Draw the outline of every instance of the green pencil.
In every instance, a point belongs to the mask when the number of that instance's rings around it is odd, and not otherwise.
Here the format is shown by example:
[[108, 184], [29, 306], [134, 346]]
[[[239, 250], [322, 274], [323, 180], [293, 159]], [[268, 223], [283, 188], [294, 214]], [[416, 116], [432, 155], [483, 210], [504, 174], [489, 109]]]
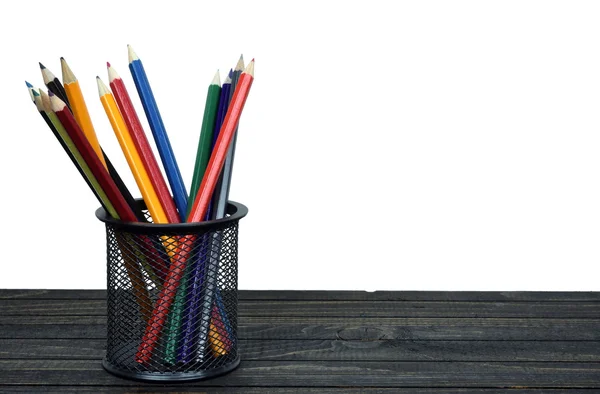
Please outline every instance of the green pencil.
[[197, 153], [188, 203], [188, 210], [186, 218], [190, 211], [196, 196], [211, 154], [211, 150], [213, 131], [215, 124], [221, 89], [219, 72], [217, 71], [208, 89], [201, 130], [198, 146]]
[[[211, 152], [214, 125], [215, 125], [221, 89], [219, 72], [217, 71], [208, 89], [195, 164], [191, 189], [188, 201], [188, 214], [192, 206], [201, 182], [209, 160]], [[194, 278], [191, 275], [191, 269], [192, 265], [189, 265], [184, 277], [178, 289], [173, 305], [169, 314], [166, 328], [165, 361], [172, 364], [176, 363], [177, 351], [177, 345], [179, 338], [179, 334], [182, 321], [186, 295], [188, 291], [188, 282]]]

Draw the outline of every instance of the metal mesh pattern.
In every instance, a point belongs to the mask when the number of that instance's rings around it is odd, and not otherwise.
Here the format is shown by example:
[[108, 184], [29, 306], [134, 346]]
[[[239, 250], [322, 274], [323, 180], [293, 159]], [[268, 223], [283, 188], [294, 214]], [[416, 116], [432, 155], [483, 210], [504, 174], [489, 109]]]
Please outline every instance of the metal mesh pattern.
[[[118, 226], [106, 221], [107, 251], [107, 349], [104, 366], [110, 371], [126, 377], [151, 380], [182, 380], [204, 378], [226, 372], [239, 364], [237, 340], [237, 272], [238, 218], [213, 228], [209, 226], [188, 228], [183, 225], [173, 225], [166, 231], [133, 231], [121, 222]], [[151, 317], [165, 311], [158, 322]], [[171, 303], [164, 303], [165, 294], [170, 296]]]

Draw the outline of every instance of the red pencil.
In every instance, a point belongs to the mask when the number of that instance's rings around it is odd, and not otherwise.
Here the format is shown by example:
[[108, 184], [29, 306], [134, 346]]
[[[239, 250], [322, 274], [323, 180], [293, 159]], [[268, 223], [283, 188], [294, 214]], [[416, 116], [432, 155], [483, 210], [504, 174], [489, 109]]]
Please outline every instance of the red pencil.
[[90, 169], [116, 210], [121, 220], [128, 222], [136, 222], [137, 218], [127, 203], [93, 149], [72, 114], [66, 106], [65, 102], [49, 91], [52, 109], [62, 123], [73, 142], [88, 165]]
[[[252, 60], [240, 78], [217, 140], [192, 210], [188, 222], [204, 220], [210, 199], [224, 162], [230, 144], [254, 78], [254, 60]], [[186, 236], [181, 239], [173, 262], [170, 266], [164, 285], [159, 294], [145, 332], [136, 355], [136, 361], [140, 363], [147, 363], [151, 357], [165, 323], [166, 317], [174, 299], [180, 282], [186, 267], [188, 254], [192, 249], [195, 240], [195, 236]]]
[[107, 63], [108, 69], [110, 87], [117, 104], [126, 124], [143, 165], [148, 173], [150, 180], [170, 224], [171, 223], [180, 223], [180, 218], [173, 200], [149, 143], [126, 88], [122, 80], [110, 63]]
[[[51, 107], [71, 139], [115, 209], [121, 220], [128, 222], [134, 222], [138, 220], [129, 206], [106, 169], [100, 160], [70, 111], [64, 102], [51, 92], [49, 92]], [[134, 295], [140, 308], [140, 312], [146, 321], [149, 321], [148, 307], [152, 305], [150, 297], [140, 269], [131, 250], [134, 246], [121, 236], [117, 234], [117, 241], [123, 257], [123, 263], [133, 287]]]
[[242, 112], [254, 78], [254, 58], [242, 73], [238, 82], [220, 131], [202, 180], [199, 190], [194, 202], [187, 220], [189, 222], [199, 222], [204, 220], [216, 184], [220, 175], [233, 136]]

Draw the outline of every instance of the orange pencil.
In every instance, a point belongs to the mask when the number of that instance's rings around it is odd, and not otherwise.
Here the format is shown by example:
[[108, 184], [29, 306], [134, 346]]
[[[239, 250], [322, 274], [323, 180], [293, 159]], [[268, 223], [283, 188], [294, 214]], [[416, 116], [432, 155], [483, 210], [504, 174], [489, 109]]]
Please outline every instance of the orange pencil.
[[72, 112], [75, 118], [104, 167], [108, 168], [92, 122], [78, 81], [70, 68], [64, 58], [60, 57], [64, 88], [70, 104], [71, 106]]
[[119, 110], [112, 94], [98, 76], [97, 79], [98, 89], [101, 102], [113, 129], [133, 175], [145, 201], [148, 209], [155, 223], [169, 223], [165, 213], [151, 184], [150, 179], [143, 165], [124, 120]]

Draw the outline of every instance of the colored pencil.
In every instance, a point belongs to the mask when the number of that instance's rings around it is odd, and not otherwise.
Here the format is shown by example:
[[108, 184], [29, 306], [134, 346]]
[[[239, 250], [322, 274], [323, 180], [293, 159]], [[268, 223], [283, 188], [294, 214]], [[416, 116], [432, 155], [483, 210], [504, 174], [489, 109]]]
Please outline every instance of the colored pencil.
[[200, 136], [198, 144], [197, 152], [188, 202], [188, 214], [195, 197], [209, 159], [212, 145], [212, 140], [219, 104], [221, 89], [219, 72], [217, 71], [211, 83], [208, 87]]
[[239, 121], [244, 106], [254, 78], [254, 60], [252, 60], [241, 75], [224, 120], [220, 132], [210, 159], [199, 190], [188, 218], [188, 222], [198, 222], [203, 220], [206, 214], [211, 197], [219, 175], [222, 169], [234, 133]]
[[[136, 217], [139, 221], [146, 222], [147, 220], [145, 216], [141, 210], [120, 176], [103, 150], [102, 154], [109, 173], [131, 210], [135, 213]], [[70, 106], [67, 104], [68, 102], [66, 91], [60, 82], [48, 68], [44, 67], [40, 62], [40, 68], [42, 68], [42, 74], [44, 78], [45, 83], [49, 91], [51, 92], [67, 105], [68, 109], [71, 110]]]
[[64, 128], [57, 117], [51, 109], [49, 96], [41, 90], [38, 93], [34, 91], [36, 107], [63, 148], [90, 188], [104, 209], [115, 219], [119, 219], [118, 215], [111, 203], [94, 176]]
[[[228, 152], [213, 196], [213, 211], [211, 219], [219, 219], [224, 217], [230, 189], [234, 158], [237, 141], [237, 132], [239, 127], [239, 123], [234, 133], [233, 139]], [[241, 56], [233, 72], [231, 85], [229, 102], [230, 102], [244, 68], [244, 63], [243, 56]]]
[[35, 103], [34, 93], [33, 95], [33, 93], [35, 89], [34, 88], [29, 82], [25, 81], [27, 87], [30, 95], [31, 100]]
[[[63, 101], [55, 95], [51, 93], [50, 98], [51, 108], [58, 118], [76, 147], [87, 164], [96, 179], [112, 204], [120, 219], [127, 222], [133, 222], [137, 220], [135, 215], [123, 197], [112, 179], [104, 167], [73, 116]], [[140, 308], [140, 312], [146, 321], [150, 319], [148, 306], [152, 305], [148, 291], [139, 267], [135, 262], [135, 256], [131, 255], [129, 249], [119, 237], [118, 239], [119, 247], [124, 255], [124, 264], [133, 287], [133, 291]]]
[[[64, 90], [71, 104], [72, 113], [94, 151], [104, 166], [108, 169], [111, 176], [127, 202], [134, 212], [138, 221], [141, 218], [146, 219], [140, 209], [111, 163], [110, 168], [108, 167], [105, 155], [100, 145], [83, 96], [79, 83], [72, 70], [68, 65], [64, 58], [61, 57], [61, 64], [64, 86]], [[159, 286], [164, 277], [159, 277], [164, 265], [164, 257], [160, 253], [160, 243], [157, 244], [158, 250], [153, 244], [153, 240], [146, 236], [140, 237], [147, 247], [140, 248], [137, 244], [131, 244], [136, 254], [153, 282]], [[55, 86], [60, 87], [60, 82], [55, 80]]]
[[[226, 116], [219, 136], [205, 173], [188, 222], [197, 221], [204, 219], [217, 178], [221, 169], [234, 132], [238, 122], [253, 81], [254, 67], [254, 61], [252, 61], [241, 76]], [[170, 267], [163, 287], [159, 294], [149, 321], [135, 357], [138, 363], [147, 363], [150, 359], [165, 324], [166, 317], [176, 295], [177, 290], [186, 267], [187, 262], [195, 237], [187, 235], [180, 243], [176, 260]]]
[[[218, 257], [213, 256], [212, 252], [217, 244], [213, 238], [218, 234], [214, 234], [210, 240], [202, 239], [203, 243], [209, 242], [210, 251], [204, 254], [203, 258], [188, 265], [185, 281], [181, 284], [176, 298], [174, 311], [179, 310], [175, 307], [183, 304], [182, 293], [187, 291], [187, 309], [183, 315], [180, 345], [179, 349], [178, 360], [185, 363], [197, 352], [199, 361], [203, 359], [207, 339], [213, 344], [217, 344], [216, 349], [223, 349], [223, 344], [229, 342], [217, 333], [213, 333], [207, 337], [207, 325], [212, 316], [217, 316], [221, 319], [220, 312], [225, 312], [217, 310], [215, 314], [211, 314], [211, 305], [201, 302], [202, 293], [205, 277], [210, 280], [210, 271], [206, 276], [206, 258], [210, 260], [209, 267], [218, 267]], [[209, 147], [205, 147], [206, 164], [202, 163], [201, 172], [197, 178], [199, 182], [203, 175], [211, 153], [219, 133], [223, 118], [224, 118], [230, 97], [229, 93], [231, 86], [231, 70], [221, 90], [215, 116], [211, 141]], [[209, 86], [209, 91], [207, 95], [207, 105], [205, 109], [205, 119], [211, 91]], [[199, 184], [191, 188], [190, 193], [197, 190]], [[201, 249], [206, 252], [208, 245], [202, 244]], [[188, 200], [189, 208], [193, 205], [193, 200]], [[207, 313], [199, 320], [200, 312]], [[206, 126], [203, 122], [203, 133], [210, 134], [205, 132]], [[170, 314], [170, 318], [181, 314]], [[171, 336], [173, 331], [168, 331]], [[196, 165], [198, 165], [198, 154]], [[213, 327], [219, 326], [216, 323]], [[174, 328], [169, 324], [170, 329]], [[200, 329], [200, 336], [197, 330]]]
[[71, 105], [72, 112], [77, 122], [81, 128], [98, 157], [105, 167], [107, 167], [105, 159], [102, 151], [90, 116], [78, 81], [71, 69], [63, 57], [60, 57], [64, 89]]
[[[197, 278], [203, 274], [206, 256], [203, 256], [199, 261], [195, 261], [188, 265], [184, 279], [179, 288], [168, 320], [166, 338], [167, 336], [166, 359], [172, 361], [174, 353], [180, 326], [184, 327], [180, 349], [180, 361], [187, 362], [187, 357], [193, 353], [191, 346], [194, 342], [193, 328], [196, 324], [196, 316], [197, 308], [194, 307], [195, 303], [199, 302], [201, 281]], [[205, 106], [192, 181], [188, 203], [188, 211], [195, 196], [210, 156], [212, 141], [220, 94], [221, 90], [219, 72], [217, 71], [207, 90]], [[187, 297], [187, 303], [183, 302]], [[184, 311], [184, 305], [188, 306]]]
[[39, 64], [43, 79], [44, 83], [50, 91], [60, 98], [67, 106], [71, 111], [71, 106], [64, 88], [61, 83], [59, 79], [48, 69], [40, 62]]
[[140, 191], [153, 219], [157, 223], [168, 223], [167, 218], [154, 189], [151, 184], [150, 179], [141, 161], [140, 157], [134, 144], [126, 124], [119, 110], [116, 102], [112, 94], [99, 77], [96, 77], [100, 100], [111, 125], [120, 145], [128, 164]]
[[[105, 84], [97, 76], [97, 83], [100, 100], [129, 166], [132, 173], [149, 211], [155, 223], [169, 223], [169, 222], [150, 180], [150, 178], [142, 162], [129, 132], [129, 130], [118, 108], [114, 97]], [[175, 239], [164, 236], [162, 240], [169, 256], [173, 256], [177, 245]], [[160, 264], [153, 267], [154, 273], [158, 275], [164, 280], [165, 276], [165, 264]]]
[[148, 79], [141, 61], [130, 46], [128, 46], [129, 63], [129, 67], [141, 101], [164, 167], [179, 214], [181, 221], [185, 221], [187, 210], [187, 193], [167, 133]]
[[[86, 163], [55, 113], [52, 111], [49, 97], [45, 92], [41, 91], [40, 100], [36, 101], [36, 106], [63, 147], [104, 209], [115, 219], [119, 219], [119, 216], [115, 209]], [[128, 271], [133, 273], [135, 271], [131, 268], [135, 263], [135, 257], [133, 257], [125, 245], [126, 242], [133, 247], [135, 253], [146, 269], [152, 280], [156, 283], [160, 283], [147, 262], [147, 258], [139, 249], [135, 243], [123, 239], [117, 234], [117, 242], [123, 252], [123, 259]], [[143, 240], [151, 247], [144, 250], [154, 250], [147, 237]], [[136, 279], [138, 289], [142, 284], [141, 280]], [[153, 254], [150, 258], [157, 258]], [[141, 302], [143, 298], [138, 299]]]
[[114, 97], [127, 126], [136, 149], [144, 166], [161, 205], [166, 215], [167, 223], [180, 223], [180, 219], [175, 205], [161, 171], [132, 102], [127, 90], [123, 81], [114, 68], [107, 63], [108, 68], [109, 82]]

